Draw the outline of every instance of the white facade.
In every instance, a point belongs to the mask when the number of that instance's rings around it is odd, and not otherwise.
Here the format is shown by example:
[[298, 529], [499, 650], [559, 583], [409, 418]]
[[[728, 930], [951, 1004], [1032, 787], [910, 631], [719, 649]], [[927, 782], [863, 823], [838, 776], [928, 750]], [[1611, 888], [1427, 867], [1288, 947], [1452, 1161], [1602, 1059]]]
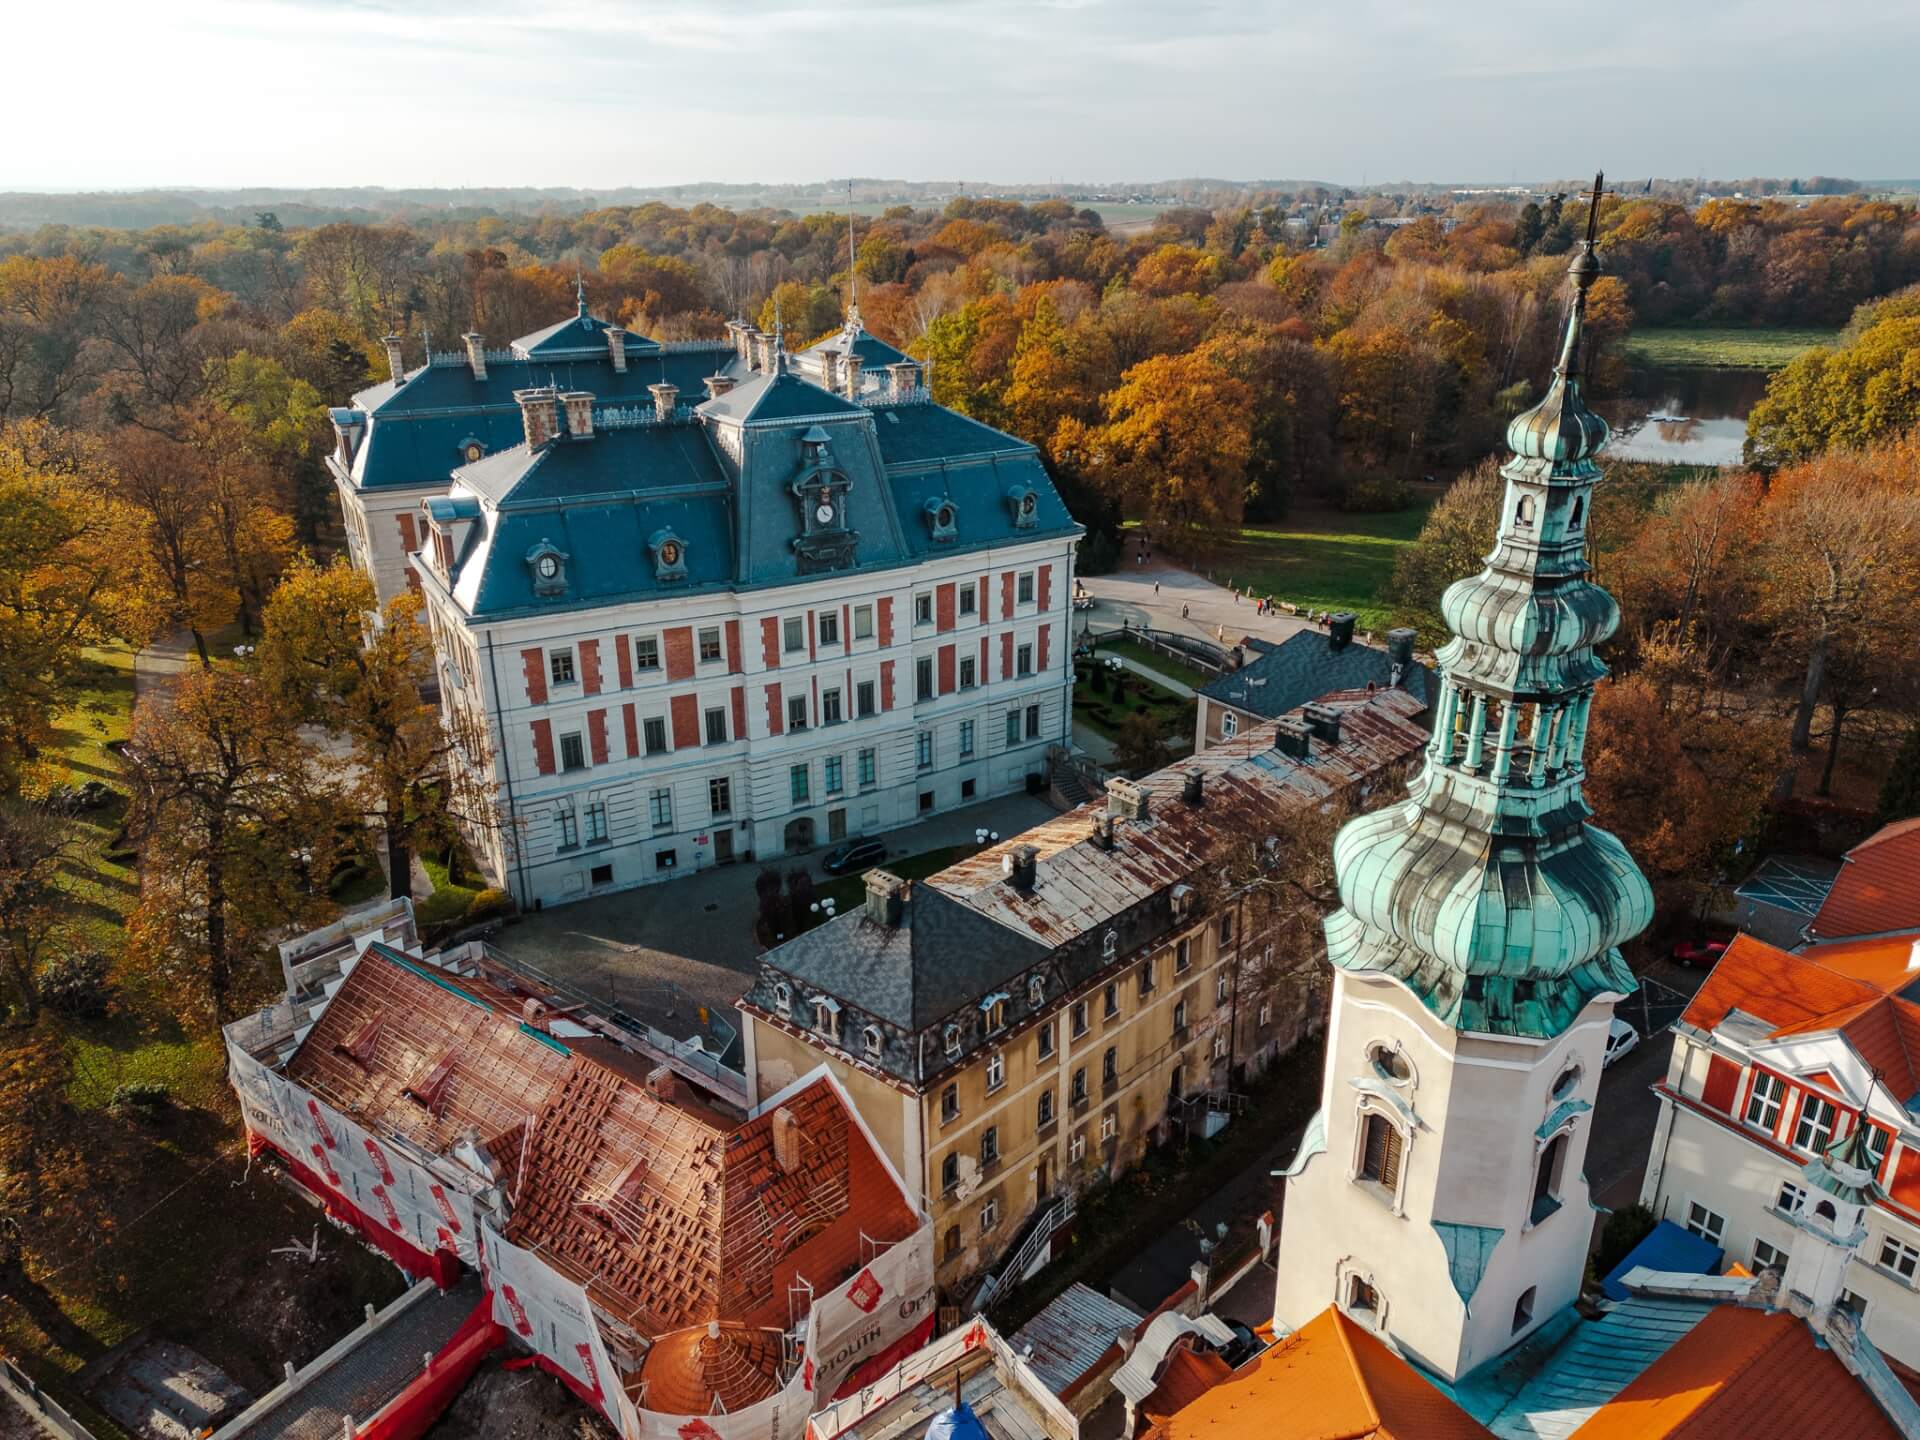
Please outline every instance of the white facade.
[[326, 461], [338, 492], [349, 553], [354, 564], [372, 578], [381, 604], [408, 588], [413, 567], [411, 552], [418, 547], [421, 530], [420, 505], [429, 496], [446, 494], [449, 482], [444, 478], [435, 484], [417, 487], [392, 487], [362, 490], [355, 482], [339, 448]]
[[[1604, 1041], [1614, 1002], [1608, 995], [1595, 999], [1568, 1030], [1546, 1041], [1456, 1031], [1436, 1018], [1400, 983], [1336, 970], [1322, 1103], [1323, 1153], [1306, 1143], [1289, 1183], [1277, 1267], [1275, 1326], [1296, 1330], [1333, 1303], [1391, 1337], [1407, 1356], [1450, 1381], [1471, 1372], [1577, 1298], [1594, 1219], [1583, 1169]], [[1399, 1142], [1397, 1174], [1389, 1186], [1368, 1175], [1369, 1121], [1391, 1127]]]
[[1724, 1248], [1727, 1259], [1754, 1270], [1787, 1264], [1813, 1241], [1803, 1227], [1809, 1205], [1819, 1203], [1801, 1174], [1821, 1147], [1851, 1132], [1863, 1108], [1872, 1125], [1883, 1130], [1881, 1183], [1888, 1192], [1866, 1213], [1864, 1236], [1838, 1277], [1872, 1342], [1885, 1354], [1908, 1365], [1920, 1366], [1920, 1212], [1912, 1208], [1914, 1171], [1920, 1170], [1920, 1125], [1892, 1098], [1846, 1041], [1832, 1032], [1769, 1040], [1766, 1026], [1748, 1021], [1753, 1043], [1740, 1043], [1741, 1018], [1736, 1012], [1708, 1035], [1678, 1026], [1641, 1199], [1659, 1218], [1670, 1219]]
[[815, 576], [783, 587], [681, 597], [492, 621], [471, 619], [455, 601], [431, 552], [413, 556], [436, 637], [443, 707], [464, 710], [490, 735], [498, 800], [507, 822], [496, 835], [472, 837], [482, 866], [523, 905], [558, 903], [748, 858], [759, 862], [907, 824], [927, 815], [1025, 788], [1028, 775], [1044, 774], [1048, 746], [1065, 743], [1071, 727], [1069, 611], [1074, 540], [1070, 536], [934, 558], [886, 571]]

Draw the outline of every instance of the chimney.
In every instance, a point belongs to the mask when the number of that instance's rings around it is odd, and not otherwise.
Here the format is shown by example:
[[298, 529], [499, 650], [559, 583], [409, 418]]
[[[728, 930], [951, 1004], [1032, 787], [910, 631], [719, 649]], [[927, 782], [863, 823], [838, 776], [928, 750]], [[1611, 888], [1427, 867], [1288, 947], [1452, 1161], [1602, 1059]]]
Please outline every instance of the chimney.
[[1115, 777], [1107, 780], [1108, 813], [1110, 817], [1144, 821], [1149, 818], [1149, 792], [1138, 783], [1124, 778]]
[[851, 400], [857, 400], [861, 387], [863, 361], [859, 355], [850, 350], [845, 356], [842, 369], [845, 386], [845, 396]]
[[525, 998], [522, 1004], [522, 1019], [530, 1027], [544, 1032], [547, 1028], [546, 1023], [550, 1008], [539, 998]]
[[1340, 712], [1333, 707], [1315, 702], [1302, 707], [1302, 716], [1312, 735], [1327, 745], [1337, 745], [1340, 740]]
[[382, 338], [389, 366], [391, 380], [397, 385], [404, 382], [406, 375], [402, 347], [402, 338], [394, 334], [388, 334]]
[[1094, 821], [1093, 840], [1097, 848], [1105, 852], [1112, 852], [1115, 842], [1112, 814], [1097, 815]]
[[1003, 871], [1006, 879], [1022, 894], [1031, 894], [1037, 883], [1037, 848], [1029, 843], [1015, 847], [1003, 857]]
[[627, 332], [619, 326], [609, 326], [605, 333], [612, 365], [615, 372], [624, 374], [627, 370], [626, 349]]
[[750, 366], [754, 371], [763, 373], [771, 370], [771, 353], [772, 337], [756, 329], [748, 336], [751, 352]]
[[566, 392], [559, 397], [565, 407], [566, 428], [569, 436], [576, 439], [591, 439], [594, 431], [592, 412], [594, 397], [589, 391]]
[[514, 391], [514, 397], [521, 407], [526, 441], [529, 449], [537, 449], [552, 440], [558, 432], [558, 391], [550, 386]]
[[724, 374], [717, 373], [706, 378], [705, 383], [709, 399], [716, 399], [728, 393], [734, 387], [735, 382], [733, 378]]
[[1187, 772], [1184, 781], [1182, 795], [1183, 800], [1189, 807], [1199, 807], [1203, 802], [1203, 775], [1197, 770]]
[[904, 899], [905, 883], [899, 877], [877, 867], [867, 871], [864, 877], [866, 895], [864, 913], [869, 922], [897, 929], [901, 921]]
[[1356, 621], [1355, 614], [1343, 611], [1330, 616], [1329, 649], [1336, 652], [1342, 650], [1352, 643]]
[[1391, 665], [1390, 684], [1400, 686], [1404, 684], [1412, 666], [1413, 649], [1416, 633], [1414, 629], [1403, 627], [1388, 631], [1386, 635], [1386, 651]]
[[821, 369], [821, 386], [831, 392], [836, 389], [837, 361], [838, 357], [831, 349], [820, 351]]
[[907, 398], [916, 387], [920, 371], [919, 365], [911, 361], [900, 361], [885, 367], [888, 378], [888, 393], [891, 399], [899, 400]]
[[1291, 717], [1284, 717], [1275, 722], [1274, 749], [1297, 760], [1306, 760], [1310, 757], [1312, 732], [1307, 724]]
[[676, 1095], [677, 1076], [669, 1067], [662, 1065], [649, 1071], [645, 1082], [648, 1092], [663, 1103], [672, 1103]]
[[674, 416], [678, 393], [677, 387], [670, 383], [662, 382], [648, 386], [649, 392], [653, 398], [655, 420], [661, 423], [670, 422]]
[[465, 344], [467, 356], [473, 377], [477, 381], [485, 381], [488, 377], [483, 335], [477, 332], [467, 332], [461, 337]]
[[774, 1163], [783, 1174], [792, 1174], [800, 1168], [800, 1132], [797, 1118], [789, 1108], [782, 1106], [774, 1112], [770, 1125]]

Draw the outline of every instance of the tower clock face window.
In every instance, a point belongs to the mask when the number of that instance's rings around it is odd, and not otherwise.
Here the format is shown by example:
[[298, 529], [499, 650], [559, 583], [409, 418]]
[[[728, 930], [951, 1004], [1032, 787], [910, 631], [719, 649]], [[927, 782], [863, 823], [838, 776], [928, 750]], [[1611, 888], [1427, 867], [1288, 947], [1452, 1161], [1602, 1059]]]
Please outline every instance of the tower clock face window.
[[1036, 498], [1031, 492], [1022, 497], [1020, 509], [1022, 514], [1029, 517], [1034, 513], [1036, 505]]
[[483, 447], [477, 442], [470, 442], [464, 449], [464, 457], [468, 463], [476, 462], [484, 455]]
[[818, 524], [825, 526], [832, 524], [836, 514], [834, 506], [829, 502], [822, 501], [815, 510], [815, 518]]
[[538, 562], [538, 572], [542, 578], [551, 579], [557, 576], [559, 568], [558, 560], [553, 556], [542, 556]]

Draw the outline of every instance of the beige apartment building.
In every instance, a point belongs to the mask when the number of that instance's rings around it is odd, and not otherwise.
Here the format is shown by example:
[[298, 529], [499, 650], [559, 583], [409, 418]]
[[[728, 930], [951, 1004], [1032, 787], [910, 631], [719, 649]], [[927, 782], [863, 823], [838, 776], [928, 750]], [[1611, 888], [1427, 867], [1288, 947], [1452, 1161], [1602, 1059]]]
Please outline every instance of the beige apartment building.
[[750, 1093], [769, 1095], [826, 1060], [933, 1221], [937, 1283], [953, 1302], [973, 1295], [972, 1279], [1017, 1253], [1001, 1273], [1045, 1263], [1047, 1234], [1070, 1210], [1059, 1202], [1101, 1173], [1122, 1174], [1156, 1142], [1218, 1130], [1240, 1105], [1234, 1078], [1263, 1065], [1320, 1024], [1319, 1005], [1265, 981], [1276, 972], [1265, 907], [1244, 903], [1257, 873], [1225, 889], [1217, 879], [1286, 825], [1289, 814], [1394, 771], [1426, 743], [1417, 701], [1400, 690], [1340, 695], [1247, 733], [1242, 744], [1205, 752], [1138, 781], [1110, 781], [1108, 795], [911, 885], [883, 871], [868, 872], [866, 904], [766, 953], [742, 1004]]

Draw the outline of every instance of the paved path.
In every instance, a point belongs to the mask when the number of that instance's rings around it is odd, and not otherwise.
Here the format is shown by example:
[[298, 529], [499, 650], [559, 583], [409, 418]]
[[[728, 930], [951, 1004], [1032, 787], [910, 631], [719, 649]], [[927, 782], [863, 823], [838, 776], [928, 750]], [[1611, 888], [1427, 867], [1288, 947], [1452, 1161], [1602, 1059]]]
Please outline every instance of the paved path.
[[1158, 560], [1143, 565], [1133, 562], [1131, 552], [1120, 568], [1110, 575], [1083, 577], [1077, 582], [1096, 602], [1092, 610], [1075, 612], [1074, 631], [1118, 629], [1123, 621], [1134, 626], [1186, 634], [1218, 644], [1233, 645], [1247, 634], [1277, 642], [1311, 626], [1307, 620], [1280, 612], [1257, 616], [1255, 603], [1186, 569]]
[[136, 705], [143, 700], [150, 700], [157, 704], [166, 704], [179, 675], [188, 665], [198, 663], [190, 633], [183, 628], [160, 636], [136, 654], [133, 668]]
[[[570, 981], [675, 1035], [690, 1035], [698, 1022], [688, 1011], [692, 1005], [706, 1005], [730, 1020], [733, 1006], [751, 978], [760, 948], [752, 931], [758, 907], [753, 881], [761, 865], [744, 862], [528, 914], [501, 931], [492, 943], [508, 956], [521, 956], [559, 979]], [[1045, 801], [1022, 793], [993, 799], [878, 835], [894, 859], [971, 841], [983, 825], [1006, 838], [1057, 814]], [[819, 881], [822, 850], [770, 863], [782, 869], [808, 867]]]

